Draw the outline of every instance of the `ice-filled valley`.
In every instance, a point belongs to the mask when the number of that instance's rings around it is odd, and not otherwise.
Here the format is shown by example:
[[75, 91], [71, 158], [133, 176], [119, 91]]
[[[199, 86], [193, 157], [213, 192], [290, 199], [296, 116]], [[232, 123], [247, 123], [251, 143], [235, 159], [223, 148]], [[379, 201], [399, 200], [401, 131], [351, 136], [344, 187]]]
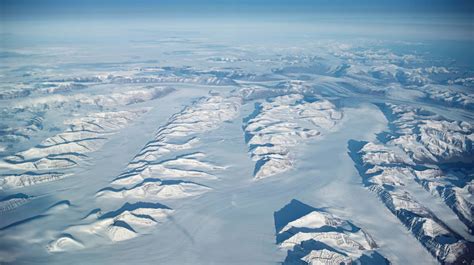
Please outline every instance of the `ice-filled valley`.
[[235, 30], [235, 25], [206, 29], [207, 24], [172, 28], [148, 25], [140, 31], [135, 24], [124, 28], [111, 27], [107, 32], [92, 28], [86, 33], [63, 25], [57, 27], [70, 41], [60, 39], [51, 32], [46, 38], [34, 39], [36, 25], [3, 35], [8, 40], [0, 52], [0, 264], [474, 264], [474, 56], [442, 47], [467, 47], [473, 40], [433, 40], [434, 36], [382, 37], [367, 34], [352, 38], [324, 33], [307, 26], [282, 26], [281, 31], [267, 30], [268, 24], [258, 25]]

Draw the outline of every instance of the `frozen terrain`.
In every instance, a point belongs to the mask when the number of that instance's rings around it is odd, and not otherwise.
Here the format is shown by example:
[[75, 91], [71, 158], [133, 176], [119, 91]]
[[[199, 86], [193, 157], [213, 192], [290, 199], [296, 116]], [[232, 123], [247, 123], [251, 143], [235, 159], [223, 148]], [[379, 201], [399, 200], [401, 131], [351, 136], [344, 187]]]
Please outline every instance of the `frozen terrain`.
[[359, 227], [346, 220], [340, 219], [327, 212], [313, 208], [293, 199], [290, 203], [278, 211], [274, 214], [277, 237], [277, 242], [282, 249], [288, 249], [288, 254], [283, 264], [350, 264], [354, 263], [375, 264], [390, 264], [390, 262], [374, 250], [379, 247], [369, 234]]
[[0, 60], [0, 264], [399, 264], [474, 264], [474, 56], [472, 50], [472, 21], [466, 25], [459, 20], [434, 22], [408, 20], [397, 26], [383, 21], [383, 29], [356, 23], [341, 33], [335, 29], [349, 24], [334, 26], [329, 18], [316, 22], [306, 21], [269, 24], [259, 21], [222, 24], [203, 21], [186, 24], [141, 20], [108, 24], [107, 20], [55, 23], [50, 21], [13, 23], [1, 33]]
[[[352, 156], [359, 169], [365, 185], [372, 191], [376, 193], [380, 199], [433, 255], [441, 262], [456, 264], [468, 263], [472, 260], [473, 243], [468, 241], [473, 232], [473, 214], [474, 210], [471, 197], [472, 181], [470, 169], [474, 158], [472, 146], [473, 132], [470, 124], [459, 121], [451, 121], [421, 108], [408, 107], [401, 105], [386, 104], [380, 106], [388, 118], [391, 131], [382, 136], [381, 143], [349, 141], [349, 148]], [[436, 213], [429, 206], [435, 203], [425, 199], [422, 200], [430, 205], [425, 205], [415, 198], [420, 195], [415, 183], [421, 185], [425, 190], [444, 202], [465, 225], [451, 220], [452, 229], [441, 220], [446, 217], [438, 217], [436, 212], [440, 211], [438, 206], [434, 206]], [[452, 230], [460, 230], [459, 234]], [[449, 165], [456, 162], [455, 166]]]

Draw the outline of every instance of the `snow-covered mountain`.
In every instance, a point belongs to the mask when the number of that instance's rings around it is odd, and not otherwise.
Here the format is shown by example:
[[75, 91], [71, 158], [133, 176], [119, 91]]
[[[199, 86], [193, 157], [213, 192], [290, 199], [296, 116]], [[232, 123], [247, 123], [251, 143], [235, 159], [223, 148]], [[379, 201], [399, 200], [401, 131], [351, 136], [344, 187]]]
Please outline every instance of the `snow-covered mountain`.
[[474, 264], [474, 100], [474, 64], [462, 40], [450, 42], [406, 38], [402, 41], [391, 38], [322, 34], [309, 23], [283, 25], [278, 31], [264, 23], [241, 29], [224, 25], [210, 29], [201, 24], [182, 28], [178, 25], [139, 23], [131, 25], [115, 25], [113, 30], [96, 32], [94, 26], [79, 34], [73, 26], [59, 32], [68, 40], [56, 40], [53, 29], [41, 38], [30, 32], [1, 33], [0, 54], [0, 252], [0, 264], [462, 264]]

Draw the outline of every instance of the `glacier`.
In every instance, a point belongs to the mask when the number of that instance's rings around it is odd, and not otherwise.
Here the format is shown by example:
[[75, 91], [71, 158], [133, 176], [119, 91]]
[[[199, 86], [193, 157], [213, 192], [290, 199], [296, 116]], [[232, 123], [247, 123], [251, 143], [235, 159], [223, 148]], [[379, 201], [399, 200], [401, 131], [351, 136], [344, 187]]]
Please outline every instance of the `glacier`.
[[1, 34], [0, 56], [0, 264], [214, 264], [471, 264], [474, 260], [474, 55], [472, 51], [472, 24], [456, 27], [461, 21], [439, 21], [446, 25], [439, 28], [420, 18], [378, 23], [347, 17], [350, 26], [324, 17], [306, 20], [265, 22], [223, 19], [223, 24], [191, 18], [176, 24], [157, 18], [149, 20], [142, 18], [125, 23], [109, 18], [60, 23], [24, 21], [25, 28], [13, 21]]

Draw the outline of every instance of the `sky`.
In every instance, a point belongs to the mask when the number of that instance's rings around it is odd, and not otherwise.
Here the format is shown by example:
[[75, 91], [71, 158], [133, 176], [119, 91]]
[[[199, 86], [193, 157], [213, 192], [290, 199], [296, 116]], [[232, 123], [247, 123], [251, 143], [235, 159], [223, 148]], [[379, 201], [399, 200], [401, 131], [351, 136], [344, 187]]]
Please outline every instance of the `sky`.
[[79, 39], [100, 40], [106, 36], [114, 35], [118, 37], [135, 35], [139, 31], [160, 29], [170, 31], [176, 30], [205, 31], [214, 36], [219, 29], [221, 34], [236, 35], [241, 33], [247, 36], [253, 29], [255, 37], [270, 31], [277, 35], [281, 32], [295, 32], [295, 34], [312, 34], [320, 37], [328, 35], [340, 35], [345, 37], [362, 36], [374, 36], [394, 38], [457, 39], [474, 40], [474, 0], [339, 0], [175, 0], [0, 0], [0, 46], [15, 46], [19, 44], [11, 40], [25, 38], [30, 41], [65, 39], [72, 42]]
[[124, 16], [133, 16], [140, 15], [151, 16], [156, 15], [167, 16], [192, 14], [205, 16], [223, 14], [239, 14], [246, 13], [250, 14], [293, 13], [366, 13], [407, 13], [466, 14], [472, 17], [474, 10], [474, 1], [470, 0], [399, 0], [395, 1], [383, 0], [273, 0], [157, 0], [72, 0], [65, 1], [58, 0], [0, 0], [2, 18], [26, 19], [46, 17], [46, 18], [66, 16], [82, 16], [86, 15], [95, 16], [119, 15]]

